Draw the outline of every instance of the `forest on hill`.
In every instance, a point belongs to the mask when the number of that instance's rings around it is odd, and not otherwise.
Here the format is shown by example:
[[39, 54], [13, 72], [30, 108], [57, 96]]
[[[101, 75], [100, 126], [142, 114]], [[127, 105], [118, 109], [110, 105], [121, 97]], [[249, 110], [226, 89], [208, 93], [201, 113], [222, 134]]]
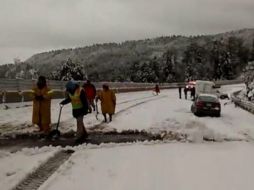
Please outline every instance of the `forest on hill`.
[[242, 73], [243, 68], [250, 62], [254, 60], [254, 29], [245, 29], [241, 30], [214, 35], [187, 36], [172, 36], [134, 41], [128, 41], [121, 43], [116, 43], [96, 44], [91, 46], [69, 49], [56, 50], [48, 52], [39, 53], [34, 55], [22, 63], [6, 64], [0, 66], [0, 78], [15, 78], [28, 79], [35, 78], [39, 75], [46, 75], [49, 79], [60, 80], [68, 80], [72, 78], [76, 80], [82, 80], [89, 79], [93, 81], [119, 81], [148, 82], [171, 82], [198, 79], [216, 80], [223, 79], [233, 79], [239, 77]]

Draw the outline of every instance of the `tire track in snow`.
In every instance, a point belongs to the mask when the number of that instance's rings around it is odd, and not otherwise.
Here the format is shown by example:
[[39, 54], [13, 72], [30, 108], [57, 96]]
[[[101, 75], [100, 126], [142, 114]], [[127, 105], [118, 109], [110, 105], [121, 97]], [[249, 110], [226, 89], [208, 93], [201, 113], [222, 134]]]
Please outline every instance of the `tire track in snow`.
[[[156, 95], [151, 95], [153, 96], [148, 96], [134, 99], [123, 101], [116, 104], [116, 105], [120, 105], [133, 102], [140, 100], [150, 99], [151, 97], [151, 99]], [[56, 127], [57, 123], [52, 123], [52, 127]], [[64, 121], [67, 122], [71, 120], [73, 120], [73, 118], [70, 118]], [[91, 114], [93, 114], [92, 112]]]
[[[167, 96], [168, 95], [165, 95], [161, 96], [151, 99], [143, 101], [127, 107], [115, 113], [115, 117], [116, 117], [121, 114], [129, 110], [130, 109], [134, 108], [146, 103], [162, 99], [162, 98], [166, 98]], [[98, 124], [94, 126], [89, 128], [89, 130], [103, 129], [107, 127], [108, 126], [103, 125], [105, 124], [103, 121]]]
[[154, 97], [156, 95], [151, 95], [153, 96], [148, 96], [140, 98], [133, 99], [124, 101], [117, 103], [117, 105], [119, 105], [127, 103], [134, 102], [132, 101], [142, 100]]
[[39, 188], [58, 168], [66, 161], [67, 161], [74, 151], [72, 150], [63, 150], [58, 152], [54, 155], [54, 156], [48, 159], [44, 164], [40, 165], [37, 169], [27, 176], [15, 187], [11, 190], [35, 190]]

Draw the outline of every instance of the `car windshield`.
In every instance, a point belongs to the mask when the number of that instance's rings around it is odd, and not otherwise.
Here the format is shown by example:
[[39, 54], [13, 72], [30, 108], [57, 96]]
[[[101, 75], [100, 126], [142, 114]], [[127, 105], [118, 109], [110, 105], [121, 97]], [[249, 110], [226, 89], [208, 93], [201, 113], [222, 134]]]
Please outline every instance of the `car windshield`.
[[212, 96], [199, 96], [198, 100], [206, 102], [217, 102], [217, 98]]

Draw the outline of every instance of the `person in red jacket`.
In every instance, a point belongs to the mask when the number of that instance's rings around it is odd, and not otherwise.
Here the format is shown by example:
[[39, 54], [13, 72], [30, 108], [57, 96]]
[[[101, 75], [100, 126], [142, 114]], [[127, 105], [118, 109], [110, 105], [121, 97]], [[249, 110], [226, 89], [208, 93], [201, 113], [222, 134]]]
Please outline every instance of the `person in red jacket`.
[[89, 105], [89, 111], [92, 112], [92, 107], [94, 112], [95, 110], [95, 105], [94, 101], [96, 96], [96, 89], [94, 85], [88, 80], [87, 80], [85, 84], [84, 83], [83, 87], [86, 93], [87, 98]]

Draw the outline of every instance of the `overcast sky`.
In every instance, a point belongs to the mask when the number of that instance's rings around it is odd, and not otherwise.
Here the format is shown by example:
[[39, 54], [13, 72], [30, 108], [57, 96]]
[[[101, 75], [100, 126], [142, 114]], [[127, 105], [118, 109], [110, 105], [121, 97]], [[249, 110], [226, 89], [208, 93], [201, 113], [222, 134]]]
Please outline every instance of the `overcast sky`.
[[254, 0], [0, 0], [0, 64], [8, 62], [13, 62], [13, 58], [19, 58], [23, 61], [35, 53], [55, 49], [90, 45], [94, 43], [111, 42], [121, 42], [127, 40], [131, 40], [149, 38], [174, 34], [182, 34], [186, 35], [199, 34], [210, 34], [245, 28], [254, 28]]

